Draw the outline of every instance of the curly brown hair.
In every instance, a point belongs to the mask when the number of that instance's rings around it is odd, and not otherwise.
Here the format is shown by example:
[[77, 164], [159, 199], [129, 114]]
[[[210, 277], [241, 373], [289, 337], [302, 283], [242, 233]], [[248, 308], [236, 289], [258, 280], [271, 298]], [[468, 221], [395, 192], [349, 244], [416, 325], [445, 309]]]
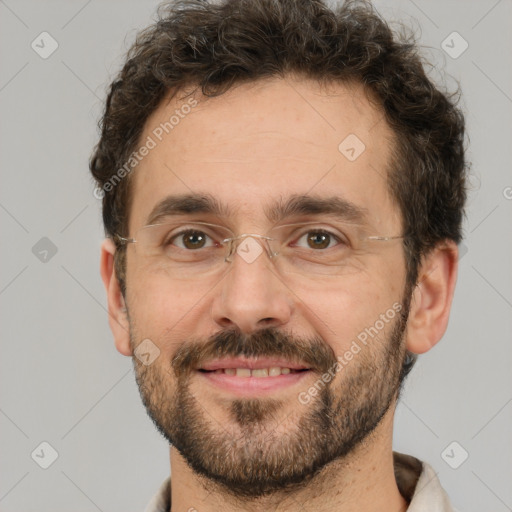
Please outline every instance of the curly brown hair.
[[[103, 220], [107, 236], [128, 236], [127, 222], [130, 204], [130, 176], [109, 186], [138, 144], [146, 121], [167, 94], [173, 96], [191, 86], [208, 96], [218, 96], [236, 84], [271, 77], [293, 74], [323, 82], [357, 82], [362, 84], [384, 112], [385, 118], [397, 136], [388, 175], [389, 191], [401, 210], [405, 232], [404, 247], [407, 265], [407, 282], [411, 286], [416, 283], [421, 257], [445, 238], [460, 243], [466, 193], [466, 167], [464, 153], [464, 118], [456, 103], [456, 97], [440, 90], [428, 77], [413, 38], [398, 37], [367, 1], [352, 1], [330, 8], [321, 0], [224, 0], [214, 3], [195, 0], [181, 0], [162, 6], [156, 23], [140, 33], [128, 53], [125, 65], [111, 85], [101, 123], [101, 137], [90, 161], [90, 169], [98, 185], [105, 193], [103, 199]], [[116, 274], [125, 295], [125, 250], [119, 245], [115, 258]]]

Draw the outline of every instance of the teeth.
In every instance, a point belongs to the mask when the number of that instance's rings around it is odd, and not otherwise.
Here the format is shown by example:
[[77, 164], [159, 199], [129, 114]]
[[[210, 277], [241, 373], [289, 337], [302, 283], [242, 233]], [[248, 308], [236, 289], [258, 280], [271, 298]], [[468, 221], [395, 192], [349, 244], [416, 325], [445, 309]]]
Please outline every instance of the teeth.
[[251, 375], [254, 377], [268, 377], [269, 375], [268, 369], [254, 369], [251, 371]]
[[[282, 375], [290, 374], [292, 371], [290, 368], [283, 367], [272, 367], [268, 368], [255, 369], [243, 368], [232, 368], [218, 369], [213, 371], [213, 373], [218, 374], [224, 373], [227, 375], [241, 377], [249, 377], [262, 378], [270, 376], [271, 377]], [[294, 374], [298, 370], [293, 370]]]

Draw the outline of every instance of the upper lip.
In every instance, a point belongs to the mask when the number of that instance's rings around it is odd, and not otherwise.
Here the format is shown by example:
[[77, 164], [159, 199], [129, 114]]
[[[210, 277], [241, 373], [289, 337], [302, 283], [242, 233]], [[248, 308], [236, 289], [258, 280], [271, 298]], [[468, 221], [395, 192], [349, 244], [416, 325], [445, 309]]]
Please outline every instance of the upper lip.
[[202, 365], [198, 369], [213, 371], [219, 369], [236, 368], [260, 369], [274, 367], [288, 368], [296, 370], [309, 369], [311, 368], [307, 365], [278, 358], [254, 358], [239, 357], [235, 358], [226, 358], [210, 361]]

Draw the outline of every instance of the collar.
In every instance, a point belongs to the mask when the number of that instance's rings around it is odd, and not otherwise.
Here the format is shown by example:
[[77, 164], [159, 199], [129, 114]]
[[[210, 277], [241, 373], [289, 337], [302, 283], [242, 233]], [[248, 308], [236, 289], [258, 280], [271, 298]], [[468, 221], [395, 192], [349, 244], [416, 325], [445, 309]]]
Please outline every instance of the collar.
[[[431, 466], [414, 457], [396, 452], [393, 453], [395, 478], [400, 492], [409, 503], [408, 512], [455, 512], [446, 493], [442, 487], [436, 473]], [[165, 480], [156, 494], [149, 503], [144, 512], [169, 512], [171, 505], [171, 482], [170, 477]]]

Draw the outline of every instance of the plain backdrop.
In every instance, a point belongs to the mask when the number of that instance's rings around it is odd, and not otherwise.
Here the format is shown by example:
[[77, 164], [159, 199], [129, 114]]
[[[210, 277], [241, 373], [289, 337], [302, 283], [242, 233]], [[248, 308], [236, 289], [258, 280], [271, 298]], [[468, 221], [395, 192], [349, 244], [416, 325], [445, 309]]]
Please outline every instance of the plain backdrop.
[[[98, 202], [88, 170], [88, 158], [98, 137], [97, 125], [105, 92], [137, 30], [151, 22], [158, 2], [81, 0], [0, 0], [0, 103], [1, 182], [0, 195], [1, 255], [0, 278], [1, 329], [0, 384], [0, 511], [5, 512], [48, 512], [141, 511], [169, 472], [168, 445], [155, 430], [140, 401], [130, 359], [116, 353], [107, 321], [105, 292], [98, 273], [99, 249], [103, 234]], [[448, 331], [439, 345], [421, 357], [409, 380], [396, 416], [394, 448], [431, 463], [458, 510], [469, 512], [512, 510], [512, 435], [511, 337], [512, 301], [511, 273], [512, 149], [512, 69], [510, 65], [512, 4], [511, 0], [451, 1], [404, 0], [375, 3], [384, 17], [413, 27], [434, 67], [431, 76], [452, 86], [460, 81], [468, 128], [468, 157], [472, 163], [468, 212], [458, 282]], [[46, 470], [41, 467], [56, 458]]]

